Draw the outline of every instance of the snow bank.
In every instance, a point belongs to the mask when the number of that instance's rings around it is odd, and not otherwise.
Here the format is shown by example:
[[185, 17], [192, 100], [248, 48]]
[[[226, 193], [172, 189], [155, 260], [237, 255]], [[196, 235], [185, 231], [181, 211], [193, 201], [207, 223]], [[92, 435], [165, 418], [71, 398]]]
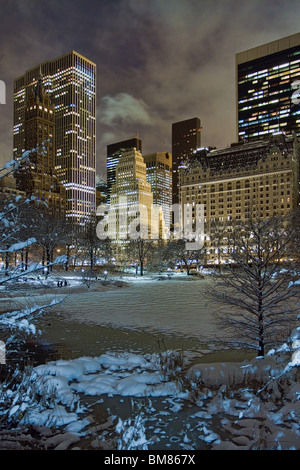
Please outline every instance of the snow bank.
[[284, 365], [277, 363], [277, 356], [268, 356], [264, 358], [256, 358], [250, 362], [246, 361], [242, 363], [233, 363], [197, 364], [190, 368], [186, 376], [193, 381], [197, 381], [198, 384], [202, 384], [208, 387], [217, 387], [222, 385], [231, 386], [246, 384], [255, 377], [255, 380], [262, 383], [267, 381], [271, 378], [280, 375], [284, 369]]
[[[245, 449], [261, 445], [261, 437], [266, 422], [269, 430], [267, 446], [288, 449], [299, 448], [300, 429], [299, 424], [300, 402], [300, 384], [293, 380], [285, 393], [285, 401], [281, 402], [281, 395], [276, 385], [276, 379], [295, 364], [299, 365], [299, 349], [293, 351], [285, 346], [282, 353], [271, 352], [266, 358], [257, 358], [251, 362], [233, 363], [199, 364], [190, 367], [186, 374], [182, 373], [187, 381], [174, 381], [162, 371], [161, 354], [106, 353], [98, 357], [83, 356], [72, 360], [60, 360], [37, 366], [31, 372], [28, 389], [34, 386], [36, 394], [42, 398], [27, 406], [28, 400], [23, 395], [21, 407], [16, 399], [11, 399], [11, 416], [22, 412], [23, 417], [20, 424], [59, 428], [79, 436], [89, 435], [90, 419], [84, 415], [89, 411], [81, 404], [86, 396], [112, 396], [138, 398], [161, 397], [170, 404], [166, 416], [176, 413], [176, 418], [184, 408], [183, 420], [179, 433], [182, 439], [172, 436], [183, 448], [193, 448], [195, 438], [199, 439], [212, 449]], [[151, 403], [151, 415], [136, 416], [139, 422], [119, 420], [114, 432], [121, 434], [118, 443], [119, 448], [128, 448], [129, 441], [142, 448], [148, 444], [146, 421], [153, 424], [153, 412], [157, 413], [155, 419], [162, 425], [165, 417], [162, 411], [156, 412]], [[248, 380], [258, 379], [263, 382], [262, 390], [266, 391], [266, 401], [262, 400], [252, 388], [248, 388], [244, 382]], [[193, 399], [194, 407], [183, 407], [185, 402], [191, 398], [190, 392], [183, 390], [183, 383], [191, 385], [194, 380], [197, 385], [198, 397]], [[219, 433], [221, 428], [230, 441], [221, 439]], [[158, 423], [151, 435], [156, 437], [160, 427]], [[221, 416], [220, 423], [216, 428], [213, 422]], [[186, 413], [188, 408], [192, 410], [189, 417]], [[299, 339], [294, 331], [293, 340]], [[164, 427], [161, 432], [162, 438], [165, 432]], [[165, 353], [172, 355], [172, 350]]]
[[80, 420], [78, 414], [84, 411], [79, 402], [78, 394], [93, 396], [99, 396], [104, 394], [110, 396], [137, 397], [170, 396], [187, 397], [181, 391], [179, 386], [174, 382], [166, 380], [165, 375], [161, 373], [159, 362], [159, 356], [156, 354], [144, 356], [130, 353], [116, 354], [107, 353], [99, 357], [82, 357], [72, 360], [59, 360], [35, 367], [32, 372], [32, 380], [35, 384], [39, 395], [46, 399], [55, 397], [56, 406], [49, 409], [38, 408], [27, 410], [21, 424], [36, 424], [42, 426], [67, 426], [67, 430], [79, 432], [89, 423], [84, 420]]
[[263, 357], [258, 357], [250, 361], [246, 361], [242, 363], [229, 363], [199, 364], [195, 365], [188, 370], [187, 377], [193, 381], [208, 387], [216, 387], [224, 385], [231, 387], [237, 385], [246, 384], [254, 380], [260, 383], [266, 383], [274, 378], [279, 377], [286, 372], [294, 367], [300, 366], [300, 327], [296, 327], [292, 332], [287, 343], [282, 344], [277, 350], [270, 350], [267, 356]]
[[[299, 449], [300, 435], [300, 388], [297, 377], [300, 355], [299, 343], [300, 331], [298, 327], [292, 334], [289, 341], [276, 351], [272, 349], [266, 357], [238, 363], [197, 364], [189, 368], [185, 374], [178, 369], [165, 372], [162, 367], [175, 351], [167, 351], [162, 359], [162, 354], [107, 353], [97, 357], [84, 356], [71, 360], [60, 360], [37, 366], [33, 369], [29, 378], [41, 399], [33, 404], [23, 396], [21, 402], [10, 395], [11, 408], [10, 416], [23, 412], [21, 424], [51, 427], [63, 427], [63, 430], [80, 435], [87, 433], [90, 420], [81, 416], [88, 411], [80, 404], [85, 396], [109, 396], [146, 398], [153, 397], [165, 397], [164, 401], [170, 404], [167, 415], [173, 413], [179, 414], [186, 400], [191, 400], [200, 410], [188, 416], [185, 409], [181, 432], [183, 446], [191, 441], [188, 436], [196, 436], [213, 449], [252, 449], [266, 444], [266, 448], [287, 449]], [[127, 423], [119, 420], [117, 428], [125, 439], [131, 439], [134, 426], [131, 421]], [[290, 374], [283, 394], [278, 384], [278, 380], [294, 368], [295, 374]], [[133, 441], [142, 446], [146, 445], [144, 424], [143, 420], [140, 434]], [[217, 433], [222, 429], [231, 441], [223, 441]], [[220, 419], [219, 427], [214, 427], [214, 419]], [[253, 382], [261, 383], [260, 390], [253, 386]], [[159, 423], [164, 413], [160, 412], [156, 417]], [[267, 433], [266, 441], [261, 439], [262, 433]], [[149, 422], [154, 421], [151, 415]], [[179, 380], [171, 380], [173, 376]]]
[[97, 358], [83, 357], [70, 361], [60, 360], [37, 366], [33, 372], [44, 379], [53, 376], [61, 378], [68, 382], [68, 394], [71, 390], [88, 395], [99, 395], [103, 394], [140, 397], [151, 396], [162, 396], [178, 394], [180, 393], [178, 386], [172, 382], [165, 381], [160, 369], [158, 359], [158, 354], [142, 356], [130, 353], [125, 353], [121, 354], [104, 354]]

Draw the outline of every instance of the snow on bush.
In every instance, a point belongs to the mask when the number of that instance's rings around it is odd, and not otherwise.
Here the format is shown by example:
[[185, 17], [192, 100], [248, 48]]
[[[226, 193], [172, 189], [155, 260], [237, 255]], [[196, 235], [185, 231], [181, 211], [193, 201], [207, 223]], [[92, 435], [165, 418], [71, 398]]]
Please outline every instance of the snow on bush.
[[[148, 411], [142, 405], [138, 406], [138, 407], [133, 418], [130, 418], [126, 420], [119, 419], [115, 429], [117, 436], [117, 450], [148, 450], [148, 445], [149, 441], [146, 436], [145, 419], [145, 415]], [[134, 405], [132, 401], [132, 407], [134, 411]]]
[[43, 305], [35, 305], [31, 307], [27, 307], [23, 309], [18, 311], [14, 311], [1, 314], [0, 319], [0, 326], [5, 327], [11, 330], [16, 330], [30, 334], [36, 334], [36, 328], [32, 320], [38, 316], [36, 315], [43, 313], [44, 309], [51, 307], [62, 302], [63, 298], [54, 298], [49, 304]]

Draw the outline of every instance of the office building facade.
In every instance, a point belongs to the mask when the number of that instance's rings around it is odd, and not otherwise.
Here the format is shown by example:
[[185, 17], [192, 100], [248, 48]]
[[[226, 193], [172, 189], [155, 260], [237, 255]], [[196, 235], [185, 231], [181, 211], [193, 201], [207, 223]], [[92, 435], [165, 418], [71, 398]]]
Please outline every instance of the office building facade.
[[300, 129], [300, 37], [299, 33], [236, 54], [236, 127], [237, 141], [254, 141], [262, 138], [277, 131], [289, 134], [293, 132], [299, 135]]
[[204, 204], [204, 211], [205, 249], [207, 262], [218, 263], [225, 261], [230, 261], [230, 238], [235, 225], [246, 220], [251, 217], [256, 218], [269, 219], [274, 216], [285, 216], [292, 210], [298, 207], [299, 201], [299, 174], [300, 140], [296, 135], [286, 136], [282, 133], [262, 140], [247, 143], [233, 144], [228, 148], [209, 151], [204, 149], [196, 152], [191, 162], [187, 162], [180, 171], [180, 202], [183, 208], [187, 210], [186, 219], [191, 224], [195, 223], [196, 211], [196, 204]]
[[120, 241], [125, 241], [138, 236], [136, 232], [131, 235], [131, 226], [134, 231], [136, 227], [135, 220], [144, 238], [151, 238], [151, 212], [153, 204], [153, 196], [150, 183], [147, 181], [146, 172], [146, 165], [140, 151], [133, 149], [123, 153], [116, 167], [116, 180], [112, 187], [110, 198], [110, 213], [116, 224], [115, 229], [116, 229], [114, 238]]
[[26, 99], [25, 114], [25, 150], [33, 149], [27, 158], [21, 161], [15, 173], [17, 189], [26, 193], [27, 197], [34, 197], [34, 201], [54, 216], [62, 219], [65, 215], [65, 191], [63, 186], [59, 181], [55, 169], [55, 109], [50, 100], [49, 93], [45, 92], [42, 79], [40, 75], [35, 89], [30, 91], [28, 98]]
[[26, 148], [25, 130], [26, 112], [26, 102], [31, 92], [37, 85], [40, 73], [43, 78], [43, 85], [54, 107], [55, 123], [55, 169], [60, 182], [64, 185], [66, 198], [66, 217], [77, 224], [84, 225], [95, 212], [96, 138], [96, 64], [74, 51], [72, 51], [55, 59], [46, 61], [28, 70], [20, 77], [14, 81], [14, 158], [18, 160]]
[[172, 203], [175, 204], [179, 202], [179, 193], [178, 168], [183, 160], [184, 161], [194, 150], [201, 147], [201, 123], [198, 117], [178, 122], [172, 124], [172, 187], [173, 185]]
[[116, 169], [122, 155], [122, 154], [127, 152], [135, 148], [137, 151], [142, 152], [142, 141], [137, 138], [127, 140], [111, 144], [107, 146], [107, 203], [110, 204], [110, 198], [112, 187], [116, 181]]
[[172, 154], [168, 152], [158, 152], [143, 156], [146, 167], [146, 174], [147, 180], [151, 185], [153, 196], [153, 203], [157, 206], [162, 208], [162, 212], [164, 219], [165, 226], [169, 228], [171, 224], [172, 188]]

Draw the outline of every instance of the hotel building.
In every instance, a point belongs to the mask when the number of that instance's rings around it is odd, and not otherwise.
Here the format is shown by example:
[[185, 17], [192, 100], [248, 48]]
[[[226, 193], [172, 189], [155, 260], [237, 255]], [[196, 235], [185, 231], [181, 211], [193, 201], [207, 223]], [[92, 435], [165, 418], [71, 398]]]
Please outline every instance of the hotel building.
[[257, 216], [266, 219], [276, 216], [284, 216], [299, 205], [299, 173], [300, 141], [295, 134], [291, 137], [280, 133], [263, 140], [246, 143], [232, 144], [231, 147], [209, 151], [202, 149], [194, 153], [180, 170], [180, 202], [183, 208], [187, 210], [186, 219], [193, 225], [196, 221], [196, 204], [204, 204], [204, 217], [206, 261], [210, 263], [219, 263], [226, 260], [230, 260], [230, 237], [235, 225], [248, 218]]
[[21, 76], [14, 81], [14, 158], [19, 159], [26, 148], [25, 130], [26, 126], [26, 104], [31, 92], [36, 88], [41, 73], [43, 79], [43, 87], [48, 94], [54, 107], [55, 125], [55, 168], [59, 181], [65, 186], [66, 208], [66, 217], [77, 224], [84, 225], [95, 212], [96, 136], [96, 64], [74, 51], [72, 51], [55, 59], [46, 61], [28, 70]]
[[255, 141], [275, 132], [280, 131], [290, 134], [294, 132], [299, 135], [300, 127], [300, 33], [292, 35], [236, 54], [236, 105], [237, 141]]

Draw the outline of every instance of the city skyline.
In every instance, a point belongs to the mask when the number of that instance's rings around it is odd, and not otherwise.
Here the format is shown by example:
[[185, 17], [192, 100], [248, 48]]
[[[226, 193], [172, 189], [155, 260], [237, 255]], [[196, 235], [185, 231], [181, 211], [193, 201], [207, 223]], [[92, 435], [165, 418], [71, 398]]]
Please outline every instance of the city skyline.
[[236, 53], [298, 32], [297, 18], [300, 12], [300, 5], [293, 1], [261, 2], [255, 1], [248, 5], [236, 1], [214, 2], [213, 12], [209, 1], [198, 1], [150, 2], [129, 0], [110, 2], [104, 1], [72, 2], [72, 10], [69, 1], [38, 2], [34, 0], [23, 1], [11, 0], [0, 6], [4, 25], [1, 29], [0, 78], [6, 85], [6, 104], [0, 106], [0, 158], [2, 162], [12, 159], [13, 140], [13, 80], [35, 65], [63, 54], [73, 49], [96, 63], [98, 68], [97, 95], [97, 176], [106, 176], [106, 147], [110, 144], [138, 136], [143, 142], [144, 154], [171, 150], [171, 137], [172, 123], [198, 116], [202, 126], [202, 145], [207, 146], [225, 147], [235, 141], [235, 71], [234, 62]]
[[87, 58], [79, 54], [75, 50], [56, 58], [36, 65], [14, 80], [14, 159], [20, 158], [23, 152], [31, 149], [26, 147], [25, 134], [26, 119], [25, 114], [25, 107], [31, 90], [35, 87], [39, 78], [45, 89], [49, 93], [50, 101], [54, 107], [53, 111], [55, 115], [55, 136], [54, 140], [55, 154], [55, 168], [59, 181], [64, 185], [66, 193], [66, 217], [82, 225], [89, 219], [96, 209], [95, 193], [96, 139], [96, 65]]

